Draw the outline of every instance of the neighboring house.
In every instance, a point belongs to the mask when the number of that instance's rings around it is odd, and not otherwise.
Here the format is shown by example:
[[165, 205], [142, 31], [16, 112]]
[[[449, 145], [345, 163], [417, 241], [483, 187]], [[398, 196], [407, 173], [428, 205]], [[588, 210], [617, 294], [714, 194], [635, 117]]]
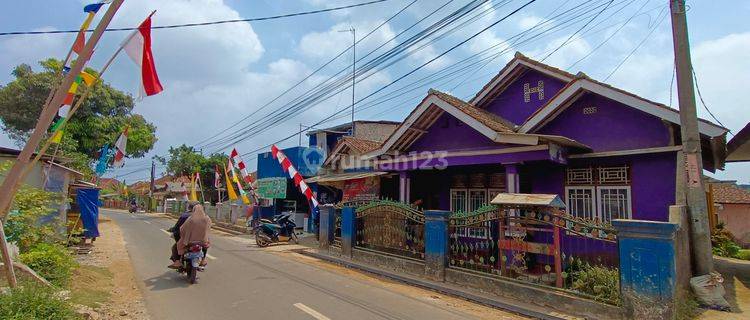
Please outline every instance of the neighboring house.
[[[346, 136], [352, 137], [352, 123], [346, 123], [344, 124], [324, 129], [312, 130], [307, 132], [310, 147], [316, 147], [323, 151], [323, 156], [328, 155], [341, 139]], [[367, 121], [363, 120], [354, 122], [354, 138], [380, 142], [384, 141], [396, 128], [401, 123], [397, 122], [381, 120], [377, 121]]]
[[[373, 161], [373, 171], [389, 173], [381, 177], [380, 197], [394, 197], [405, 203], [418, 203], [423, 209], [437, 209], [458, 212], [472, 212], [485, 205], [499, 193], [523, 193], [556, 194], [566, 202], [568, 213], [585, 220], [607, 224], [614, 219], [668, 220], [668, 207], [676, 203], [677, 169], [685, 161], [679, 158], [680, 144], [680, 118], [677, 110], [592, 79], [582, 73], [572, 74], [518, 54], [468, 102], [432, 89], [399, 126], [378, 148], [359, 157]], [[727, 128], [700, 119], [698, 127], [703, 148], [703, 166], [711, 172], [724, 167]], [[335, 160], [325, 162], [330, 166]]]
[[715, 210], [719, 222], [724, 224], [726, 229], [735, 237], [739, 244], [746, 248], [750, 248], [750, 191], [741, 188], [736, 185], [734, 181], [722, 182], [712, 183], [711, 185]]
[[[34, 166], [22, 182], [26, 185], [42, 189], [46, 191], [58, 193], [63, 199], [67, 199], [70, 193], [70, 186], [76, 183], [83, 178], [83, 174], [62, 164], [60, 159], [54, 159], [50, 156], [44, 155], [40, 159]], [[0, 147], [0, 162], [15, 161], [20, 151], [15, 149]], [[69, 208], [67, 202], [62, 202], [55, 213], [64, 224], [67, 220], [67, 212]], [[4, 180], [4, 172], [0, 180]]]
[[102, 190], [121, 190], [123, 186], [122, 182], [114, 178], [99, 178], [98, 181], [97, 186]]

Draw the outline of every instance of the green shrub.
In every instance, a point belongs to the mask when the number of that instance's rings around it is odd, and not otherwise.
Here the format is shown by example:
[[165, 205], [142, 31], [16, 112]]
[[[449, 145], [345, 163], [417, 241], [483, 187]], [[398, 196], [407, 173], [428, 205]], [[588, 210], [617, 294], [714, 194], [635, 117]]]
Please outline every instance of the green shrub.
[[734, 241], [734, 238], [729, 231], [725, 229], [723, 223], [719, 223], [716, 227], [711, 236], [712, 247], [712, 251], [714, 255], [736, 258], [742, 248]]
[[22, 283], [19, 287], [12, 289], [10, 294], [0, 294], [0, 319], [9, 320], [73, 320], [82, 319], [75, 312], [70, 304], [57, 296], [54, 288], [40, 286], [33, 283]]
[[592, 266], [587, 263], [583, 263], [573, 275], [572, 289], [591, 296], [598, 301], [618, 305], [620, 302], [619, 279], [619, 273], [617, 269], [612, 269], [602, 266]]
[[[40, 219], [56, 212], [59, 204], [61, 200], [59, 195], [41, 189], [23, 185], [15, 195], [13, 201], [11, 209], [4, 226], [7, 240], [16, 244], [22, 253], [27, 251], [32, 247], [39, 243], [46, 242], [60, 242], [65, 239], [56, 233], [57, 228], [61, 227], [60, 219], [53, 219], [42, 224], [40, 223]], [[0, 175], [4, 174], [12, 165], [12, 161], [0, 162]]]
[[750, 249], [743, 249], [739, 251], [739, 252], [736, 256], [736, 258], [744, 260], [750, 260]]
[[66, 286], [70, 278], [73, 270], [77, 267], [77, 263], [67, 249], [61, 245], [51, 244], [38, 244], [29, 251], [20, 255], [21, 261], [56, 286]]

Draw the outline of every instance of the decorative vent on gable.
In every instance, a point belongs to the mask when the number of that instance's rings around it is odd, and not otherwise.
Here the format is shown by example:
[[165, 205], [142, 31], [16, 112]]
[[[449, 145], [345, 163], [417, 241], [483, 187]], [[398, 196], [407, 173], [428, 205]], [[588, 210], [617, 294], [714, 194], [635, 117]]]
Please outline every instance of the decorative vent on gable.
[[628, 166], [621, 166], [619, 167], [602, 167], [598, 169], [599, 182], [603, 184], [613, 184], [615, 183], [620, 184], [625, 183], [629, 183], [628, 172]]
[[583, 168], [579, 169], [567, 169], [567, 183], [572, 185], [577, 184], [592, 184], [594, 181], [593, 168]]
[[531, 99], [531, 94], [533, 93], [537, 93], [538, 99], [539, 100], [543, 100], [545, 96], [544, 95], [544, 83], [541, 79], [537, 82], [537, 86], [533, 87], [530, 87], [530, 83], [524, 83], [523, 90], [524, 98], [524, 102], [528, 103]]

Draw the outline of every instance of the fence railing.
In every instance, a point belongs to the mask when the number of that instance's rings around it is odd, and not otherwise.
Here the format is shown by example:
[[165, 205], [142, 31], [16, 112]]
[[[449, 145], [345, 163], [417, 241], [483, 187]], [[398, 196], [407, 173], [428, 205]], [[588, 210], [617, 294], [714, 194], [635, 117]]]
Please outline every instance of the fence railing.
[[449, 267], [469, 270], [541, 285], [571, 290], [604, 302], [615, 303], [619, 300], [617, 283], [619, 276], [616, 232], [611, 226], [570, 216], [560, 210], [548, 207], [503, 208], [496, 206], [486, 206], [472, 213], [454, 213], [449, 220]]
[[334, 208], [334, 232], [333, 241], [332, 245], [340, 248], [341, 247], [342, 239], [341, 231], [342, 231], [341, 227], [342, 219], [342, 209], [340, 208]]
[[417, 259], [424, 259], [424, 213], [405, 204], [386, 200], [378, 200], [359, 206], [356, 210], [356, 239], [355, 246]]

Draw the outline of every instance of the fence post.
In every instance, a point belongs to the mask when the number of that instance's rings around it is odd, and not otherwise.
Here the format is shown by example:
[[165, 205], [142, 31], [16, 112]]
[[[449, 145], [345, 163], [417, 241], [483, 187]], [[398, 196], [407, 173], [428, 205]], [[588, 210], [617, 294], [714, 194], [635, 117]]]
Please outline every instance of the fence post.
[[322, 249], [327, 250], [332, 242], [333, 242], [335, 229], [335, 207], [332, 205], [323, 205], [319, 207], [319, 217], [320, 221], [319, 228], [319, 247]]
[[424, 228], [425, 236], [425, 274], [427, 278], [437, 281], [444, 281], [445, 277], [445, 269], [448, 261], [449, 237], [448, 223], [450, 215], [450, 211], [432, 210], [428, 210], [424, 212], [425, 216], [425, 224]]
[[677, 278], [675, 240], [675, 235], [678, 229], [678, 225], [673, 223], [637, 220], [617, 220], [611, 222], [618, 232], [620, 271], [620, 288], [624, 306], [629, 319], [673, 319], [675, 315], [676, 284]]
[[353, 249], [356, 239], [356, 209], [353, 207], [344, 207], [342, 211], [341, 236], [341, 247], [342, 256], [352, 258]]

